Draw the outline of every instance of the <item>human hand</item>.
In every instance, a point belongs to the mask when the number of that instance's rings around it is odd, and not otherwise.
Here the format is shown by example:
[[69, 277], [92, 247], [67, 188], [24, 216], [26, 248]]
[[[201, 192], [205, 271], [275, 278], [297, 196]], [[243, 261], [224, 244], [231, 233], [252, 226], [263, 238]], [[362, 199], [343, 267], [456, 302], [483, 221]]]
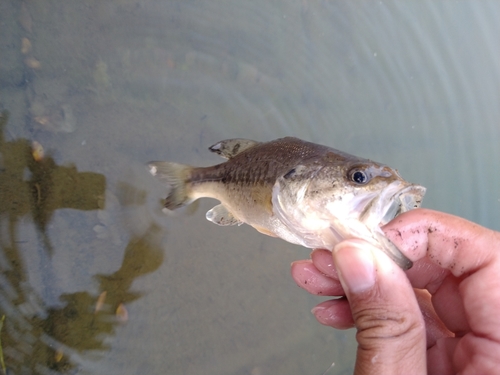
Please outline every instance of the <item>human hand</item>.
[[382, 228], [390, 240], [415, 263], [409, 271], [403, 271], [381, 251], [362, 240], [348, 240], [338, 244], [332, 254], [325, 250], [313, 250], [310, 259], [292, 263], [292, 275], [297, 284], [312, 294], [347, 297], [319, 303], [312, 311], [320, 323], [340, 329], [356, 326], [358, 346], [355, 374], [472, 374], [498, 374], [500, 367], [500, 234], [458, 217], [436, 211], [417, 209], [401, 215]]

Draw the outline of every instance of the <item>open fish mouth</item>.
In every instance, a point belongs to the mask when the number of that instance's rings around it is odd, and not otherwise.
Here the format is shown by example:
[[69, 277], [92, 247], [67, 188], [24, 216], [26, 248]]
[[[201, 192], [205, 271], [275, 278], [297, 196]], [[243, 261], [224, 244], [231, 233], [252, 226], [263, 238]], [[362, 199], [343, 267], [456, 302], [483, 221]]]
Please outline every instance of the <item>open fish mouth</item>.
[[386, 224], [402, 213], [420, 207], [424, 195], [427, 189], [422, 186], [413, 184], [402, 188], [402, 189], [394, 183], [386, 188], [379, 198], [376, 204], [376, 216], [380, 217], [379, 225], [382, 226]]
[[386, 224], [402, 213], [420, 207], [426, 189], [420, 185], [410, 184], [399, 181], [395, 181], [387, 186], [378, 197], [372, 200], [359, 219], [370, 229], [372, 237], [379, 245], [384, 252], [404, 270], [411, 268], [413, 263], [407, 256], [402, 253], [400, 249], [389, 240], [385, 236], [380, 227]]

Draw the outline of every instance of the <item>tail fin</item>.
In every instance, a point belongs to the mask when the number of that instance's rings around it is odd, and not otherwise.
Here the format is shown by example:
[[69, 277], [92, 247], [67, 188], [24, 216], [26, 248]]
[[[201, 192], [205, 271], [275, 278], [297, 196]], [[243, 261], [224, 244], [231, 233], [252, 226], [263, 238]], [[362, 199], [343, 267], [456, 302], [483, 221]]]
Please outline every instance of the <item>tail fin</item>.
[[148, 163], [148, 167], [151, 174], [166, 184], [169, 189], [169, 193], [165, 200], [165, 207], [171, 211], [191, 203], [192, 200], [189, 193], [189, 181], [193, 167], [181, 164], [169, 162], [161, 162], [157, 161]]

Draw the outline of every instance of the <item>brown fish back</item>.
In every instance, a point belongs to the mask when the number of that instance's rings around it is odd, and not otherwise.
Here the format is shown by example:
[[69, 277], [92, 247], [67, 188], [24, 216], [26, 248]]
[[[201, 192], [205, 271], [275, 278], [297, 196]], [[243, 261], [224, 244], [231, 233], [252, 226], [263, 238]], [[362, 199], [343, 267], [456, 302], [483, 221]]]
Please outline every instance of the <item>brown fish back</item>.
[[352, 156], [328, 147], [308, 142], [292, 137], [287, 137], [257, 145], [236, 155], [228, 161], [211, 167], [194, 169], [192, 175], [190, 182], [193, 184], [210, 182], [210, 181], [243, 186], [266, 185], [274, 185], [276, 178], [286, 173], [292, 168], [300, 163], [304, 163], [311, 159], [323, 157], [330, 153], [342, 158], [347, 158]]

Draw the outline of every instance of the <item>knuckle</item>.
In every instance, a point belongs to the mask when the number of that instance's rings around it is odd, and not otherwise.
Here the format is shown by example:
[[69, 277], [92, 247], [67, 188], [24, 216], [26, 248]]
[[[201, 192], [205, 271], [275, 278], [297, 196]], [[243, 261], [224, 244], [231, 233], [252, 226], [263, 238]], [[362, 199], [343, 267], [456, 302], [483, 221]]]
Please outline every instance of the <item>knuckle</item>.
[[374, 344], [378, 345], [381, 340], [407, 340], [412, 338], [417, 339], [426, 330], [421, 319], [416, 319], [408, 312], [396, 312], [381, 308], [371, 308], [359, 311], [355, 314], [354, 318], [358, 332], [357, 333], [358, 343], [369, 346]]

